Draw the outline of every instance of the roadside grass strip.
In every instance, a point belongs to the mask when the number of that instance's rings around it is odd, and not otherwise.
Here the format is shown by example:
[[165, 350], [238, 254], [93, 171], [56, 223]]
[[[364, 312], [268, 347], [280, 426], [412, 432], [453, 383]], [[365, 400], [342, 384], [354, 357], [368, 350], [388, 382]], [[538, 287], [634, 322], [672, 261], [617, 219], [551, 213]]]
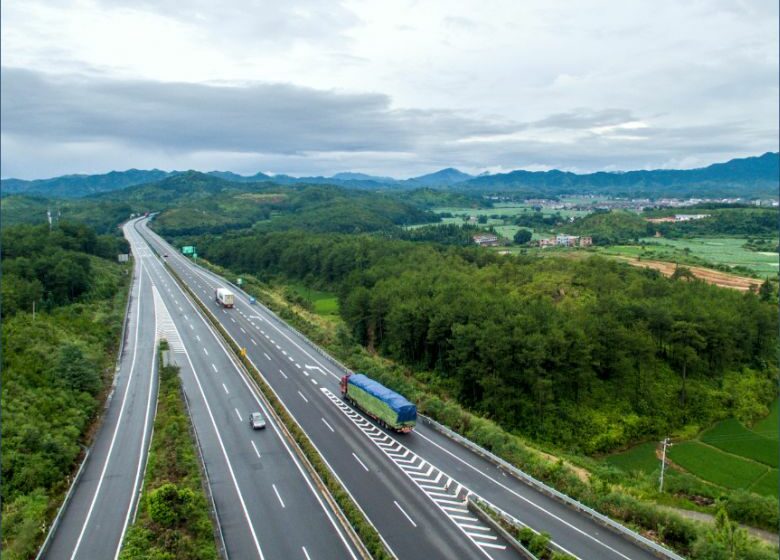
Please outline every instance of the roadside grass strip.
[[767, 473], [770, 469], [762, 464], [723, 452], [717, 449], [696, 441], [689, 441], [672, 446], [668, 453], [672, 461], [698, 477], [724, 487], [734, 489], [742, 488], [747, 489]]

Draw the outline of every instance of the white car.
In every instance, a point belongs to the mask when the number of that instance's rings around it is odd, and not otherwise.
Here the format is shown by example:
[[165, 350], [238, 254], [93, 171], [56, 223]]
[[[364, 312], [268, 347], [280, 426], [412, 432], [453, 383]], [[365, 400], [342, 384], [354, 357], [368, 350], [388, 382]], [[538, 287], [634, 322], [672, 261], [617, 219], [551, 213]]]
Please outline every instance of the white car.
[[250, 414], [249, 420], [250, 426], [254, 429], [264, 429], [266, 426], [266, 422], [264, 418], [260, 412], [255, 412]]

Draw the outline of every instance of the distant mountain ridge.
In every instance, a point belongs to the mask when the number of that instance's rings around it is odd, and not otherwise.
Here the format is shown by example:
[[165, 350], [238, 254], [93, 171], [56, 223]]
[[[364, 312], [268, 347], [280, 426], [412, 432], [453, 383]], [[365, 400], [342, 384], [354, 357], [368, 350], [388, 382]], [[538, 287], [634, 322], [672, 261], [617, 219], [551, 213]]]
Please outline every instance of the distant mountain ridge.
[[[582, 174], [554, 170], [541, 172], [518, 170], [500, 174], [472, 176], [453, 168], [446, 168], [433, 173], [402, 180], [353, 172], [342, 172], [329, 177], [295, 177], [281, 174], [272, 176], [262, 173], [246, 176], [227, 171], [211, 171], [205, 174], [235, 183], [268, 182], [283, 184], [330, 184], [349, 188], [393, 190], [424, 188], [440, 188], [489, 193], [506, 193], [531, 196], [555, 196], [560, 194], [585, 193], [637, 196], [741, 196], [745, 197], [777, 196], [780, 157], [777, 152], [769, 152], [760, 156], [736, 159], [702, 168], [686, 170], [644, 170], [621, 172], [601, 172]], [[29, 194], [60, 198], [76, 198], [109, 192], [156, 181], [189, 172], [132, 169], [96, 175], [70, 175], [38, 180], [3, 179], [0, 185], [3, 194]]]

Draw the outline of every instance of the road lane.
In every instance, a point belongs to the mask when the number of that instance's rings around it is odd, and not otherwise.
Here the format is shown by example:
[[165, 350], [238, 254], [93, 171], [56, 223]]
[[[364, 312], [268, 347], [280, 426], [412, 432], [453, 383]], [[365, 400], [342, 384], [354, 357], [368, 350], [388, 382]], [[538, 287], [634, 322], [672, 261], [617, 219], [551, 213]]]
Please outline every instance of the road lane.
[[[172, 346], [174, 358], [180, 366], [183, 386], [202, 447], [229, 556], [236, 558], [304, 558], [304, 546], [312, 558], [331, 559], [356, 558], [353, 546], [278, 428], [253, 389], [246, 382], [235, 359], [214, 330], [157, 259], [149, 265], [150, 277], [171, 320], [165, 338], [182, 341]], [[252, 430], [249, 424], [249, 413], [259, 410], [263, 412], [269, 426], [264, 430]], [[275, 496], [276, 492], [285, 497], [285, 507], [281, 507]]]
[[153, 257], [147, 247], [134, 252], [135, 266], [133, 272], [126, 336], [114, 389], [82, 475], [56, 529], [52, 534], [44, 558], [53, 559], [72, 559], [115, 558], [118, 554], [123, 536], [137, 504], [137, 498], [149, 444], [157, 392], [154, 314], [151, 285], [145, 277], [146, 262]]
[[[495, 535], [477, 537], [462, 525], [482, 525], [467, 511], [458, 519], [459, 509], [465, 507], [465, 492], [455, 495], [455, 486], [440, 489], [442, 493], [449, 493], [449, 499], [459, 501], [459, 507], [449, 504], [442, 508], [433, 497], [419, 488], [426, 473], [411, 474], [391, 462], [370, 435], [356, 428], [354, 422], [320, 391], [320, 384], [326, 375], [324, 371], [310, 368], [317, 366], [304, 360], [305, 354], [290, 346], [286, 333], [268, 326], [271, 319], [241, 299], [234, 310], [222, 310], [212, 299], [215, 281], [198, 271], [181, 269], [181, 275], [189, 282], [197, 296], [222, 320], [224, 325], [241, 345], [247, 348], [249, 357], [312, 440], [313, 444], [380, 532], [392, 551], [400, 558], [516, 558], [518, 554]], [[414, 528], [394, 505], [395, 500], [418, 524]], [[175, 265], [177, 260], [170, 248], [160, 246], [160, 252], [169, 254], [168, 262]], [[353, 452], [363, 459], [369, 468], [368, 472], [358, 466], [352, 456]], [[432, 479], [439, 476], [439, 485], [446, 482], [436, 470], [428, 474]], [[335, 431], [328, 429], [322, 421], [324, 417]], [[258, 342], [257, 347], [251, 344], [252, 337]], [[148, 236], [145, 228], [138, 228]], [[153, 237], [146, 237], [157, 243]]]

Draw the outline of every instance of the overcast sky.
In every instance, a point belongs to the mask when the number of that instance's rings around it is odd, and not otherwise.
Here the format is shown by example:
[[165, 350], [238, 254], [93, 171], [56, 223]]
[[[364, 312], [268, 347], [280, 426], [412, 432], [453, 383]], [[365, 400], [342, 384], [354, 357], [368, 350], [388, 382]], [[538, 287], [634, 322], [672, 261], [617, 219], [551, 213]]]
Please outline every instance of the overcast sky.
[[2, 3], [2, 177], [34, 178], [132, 168], [190, 169], [325, 175], [350, 170], [404, 178], [450, 166], [469, 172], [557, 168], [581, 172], [666, 167], [689, 168], [778, 149], [778, 2], [771, 0], [567, 0], [475, 0], [344, 2], [309, 0], [191, 0], [187, 3], [170, 0], [28, 0]]

